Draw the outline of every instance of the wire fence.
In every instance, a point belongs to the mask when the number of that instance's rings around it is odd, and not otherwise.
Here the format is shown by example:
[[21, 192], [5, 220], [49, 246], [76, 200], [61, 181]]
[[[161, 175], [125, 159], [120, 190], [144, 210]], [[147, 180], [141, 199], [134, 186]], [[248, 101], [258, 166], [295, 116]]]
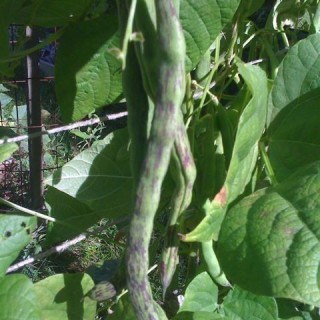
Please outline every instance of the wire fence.
[[[27, 57], [16, 69], [13, 76], [2, 81], [0, 85], [0, 146], [6, 143], [18, 143], [18, 148], [11, 157], [0, 164], [0, 197], [26, 207], [37, 210], [43, 210], [43, 179], [62, 166], [78, 153], [95, 141], [116, 128], [124, 126], [126, 121], [126, 113], [124, 104], [119, 104], [112, 107], [108, 107], [107, 112], [103, 112], [93, 118], [68, 125], [62, 125], [59, 113], [59, 106], [55, 95], [54, 84], [54, 66], [57, 43], [52, 43], [39, 52]], [[24, 43], [24, 46], [32, 46], [41, 41], [41, 37], [57, 31], [53, 29], [29, 30], [23, 26], [11, 25], [9, 29], [10, 44], [13, 51]], [[0, 212], [4, 212], [10, 209], [0, 205]], [[115, 124], [110, 120], [116, 120]]]

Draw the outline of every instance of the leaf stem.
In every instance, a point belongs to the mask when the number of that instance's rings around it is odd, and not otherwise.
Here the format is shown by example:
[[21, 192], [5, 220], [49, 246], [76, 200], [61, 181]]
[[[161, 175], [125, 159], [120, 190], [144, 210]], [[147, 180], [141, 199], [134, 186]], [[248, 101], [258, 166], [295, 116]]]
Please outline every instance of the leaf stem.
[[19, 205], [13, 203], [9, 201], [2, 198], [0, 198], [0, 203], [2, 203], [15, 209], [23, 212], [37, 217], [43, 219], [54, 222], [56, 221], [56, 219], [52, 217], [45, 215], [30, 209], [25, 208]]
[[123, 46], [121, 51], [122, 69], [123, 70], [125, 69], [126, 65], [126, 57], [128, 48], [128, 44], [130, 40], [132, 34], [133, 22], [134, 17], [136, 9], [137, 1], [138, 0], [132, 0], [129, 13], [128, 18], [127, 24], [125, 32], [123, 39]]
[[274, 186], [278, 184], [278, 182], [277, 180], [273, 169], [268, 156], [265, 149], [265, 145], [264, 142], [259, 142], [259, 149], [261, 153], [262, 158], [265, 165], [266, 171], [272, 185]]

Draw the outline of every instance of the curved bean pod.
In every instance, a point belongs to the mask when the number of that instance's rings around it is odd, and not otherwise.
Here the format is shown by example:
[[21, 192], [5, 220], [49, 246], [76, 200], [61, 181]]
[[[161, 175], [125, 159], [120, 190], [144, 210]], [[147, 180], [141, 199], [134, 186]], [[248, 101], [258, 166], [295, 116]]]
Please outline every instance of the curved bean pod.
[[222, 286], [231, 287], [230, 283], [221, 269], [218, 261], [212, 246], [212, 241], [201, 242], [202, 252], [208, 268], [208, 271], [211, 276], [216, 283]]

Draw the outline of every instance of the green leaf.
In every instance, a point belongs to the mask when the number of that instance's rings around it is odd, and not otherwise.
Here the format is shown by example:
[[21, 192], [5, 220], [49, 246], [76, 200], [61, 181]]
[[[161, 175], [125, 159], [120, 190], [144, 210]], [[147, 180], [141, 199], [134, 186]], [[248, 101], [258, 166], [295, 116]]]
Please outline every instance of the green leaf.
[[256, 164], [258, 152], [258, 143], [264, 129], [266, 120], [268, 88], [267, 83], [267, 78], [263, 70], [256, 66], [249, 65], [238, 61], [237, 64], [239, 72], [244, 79], [252, 94], [252, 98], [242, 113], [239, 120], [238, 127], [231, 159], [225, 183], [222, 189], [213, 201], [211, 210], [209, 210], [207, 215], [193, 231], [185, 236], [185, 241], [207, 241], [213, 239], [217, 240], [221, 224], [224, 217], [227, 206], [239, 196], [244, 190], [251, 178], [252, 173]]
[[114, 218], [131, 213], [132, 195], [132, 178], [130, 168], [128, 146], [128, 136], [127, 129], [122, 129], [108, 135], [104, 140], [99, 142], [94, 146], [82, 152], [61, 168], [56, 171], [53, 175], [46, 180], [46, 183], [71, 196], [77, 199], [94, 211], [105, 210], [104, 217]]
[[10, 157], [17, 149], [18, 151], [18, 145], [15, 143], [8, 143], [0, 145], [0, 163], [4, 161]]
[[29, 2], [20, 9], [16, 11], [16, 17], [14, 22], [23, 24], [28, 25], [33, 25], [45, 27], [52, 27], [61, 26], [67, 24], [71, 22], [76, 22], [87, 10], [90, 6], [93, 0], [57, 0], [53, 1], [49, 0], [39, 0]]
[[252, 98], [242, 113], [240, 117], [232, 155], [230, 164], [226, 179], [225, 186], [227, 190], [227, 202], [230, 203], [233, 201], [244, 191], [245, 187], [249, 182], [257, 160], [258, 148], [258, 143], [265, 127], [267, 110], [267, 101], [268, 91], [267, 78], [265, 72], [257, 66], [248, 65], [238, 61], [237, 64], [240, 75], [243, 77], [252, 94]]
[[40, 316], [40, 311], [37, 298], [34, 289], [32, 282], [25, 275], [19, 274], [13, 274], [15, 275], [10, 275], [0, 278], [0, 320], [36, 320], [45, 319]]
[[320, 80], [319, 76], [320, 68], [320, 34], [314, 34], [299, 42], [290, 49], [281, 63], [270, 95], [269, 106], [269, 121], [272, 121], [281, 110], [298, 97], [316, 88], [320, 87]]
[[268, 152], [271, 164], [276, 176], [277, 180], [281, 181], [287, 177], [297, 169], [302, 166], [320, 159], [320, 142], [318, 138], [320, 134], [320, 128], [319, 124], [320, 110], [319, 104], [320, 94], [320, 87], [298, 98], [281, 110], [270, 126], [269, 135], [269, 147]]
[[[3, 109], [7, 104], [13, 100], [12, 97], [11, 97], [7, 94], [6, 93], [10, 90], [8, 89], [4, 86], [5, 85], [0, 84], [0, 102]], [[1, 38], [1, 34], [0, 36]]]
[[71, 25], [59, 41], [59, 46], [55, 68], [55, 78], [57, 98], [61, 108], [62, 117], [65, 122], [69, 122], [80, 119], [96, 109], [117, 101], [122, 93], [121, 70], [121, 64], [109, 51], [110, 48], [119, 47], [119, 37], [117, 31], [117, 20], [116, 16], [102, 16], [100, 18]]
[[274, 298], [270, 297], [253, 295], [255, 294], [243, 290], [236, 286], [235, 289], [230, 291], [223, 303], [222, 308], [225, 314], [229, 319], [236, 320], [278, 320], [278, 314], [277, 305]]
[[55, 218], [57, 222], [49, 222], [46, 237], [46, 243], [50, 244], [69, 239], [81, 233], [96, 223], [103, 217], [104, 211], [101, 212], [93, 211], [87, 205], [75, 198], [53, 187], [49, 187], [45, 197], [46, 201], [46, 206], [49, 212], [48, 215]]
[[240, 9], [244, 19], [244, 17], [248, 17], [254, 13], [259, 9], [261, 8], [265, 1], [266, 0], [243, 0], [239, 8]]
[[69, 320], [90, 319], [94, 319], [96, 312], [96, 302], [85, 296], [92, 288], [94, 284], [91, 278], [86, 274], [75, 273], [77, 274], [58, 274], [47, 278], [36, 283], [34, 286], [38, 301], [41, 308], [41, 319], [52, 320]]
[[280, 299], [276, 299], [278, 310], [279, 318], [282, 319], [299, 320], [303, 320], [305, 319], [302, 314], [298, 307], [299, 303], [296, 302], [292, 300], [286, 299], [282, 299], [278, 298]]
[[[9, 138], [17, 136], [15, 132], [9, 127], [4, 126], [0, 126], [0, 138], [4, 138], [9, 137]], [[2, 103], [1, 100], [0, 103]]]
[[132, 305], [128, 294], [127, 294], [121, 298], [118, 302], [115, 308], [114, 313], [109, 317], [113, 320], [136, 320], [136, 318], [133, 307]]
[[[115, 309], [113, 314], [110, 317], [110, 319], [115, 320], [137, 320], [131, 301], [128, 294], [127, 294], [121, 298], [118, 302]], [[167, 318], [164, 312], [160, 306], [154, 301], [155, 307], [158, 313], [159, 320], [167, 320]]]
[[320, 218], [319, 214], [320, 200], [319, 196], [320, 186], [320, 161], [302, 168], [290, 177], [274, 187], [258, 191], [242, 200], [229, 211], [224, 220], [221, 228], [217, 250], [217, 254], [222, 267], [228, 278], [235, 283], [245, 289], [257, 294], [266, 295], [282, 298], [287, 298], [313, 305], [320, 306], [320, 295], [318, 273], [320, 249]]
[[213, 312], [217, 307], [218, 289], [217, 287], [207, 272], [202, 272], [193, 279], [186, 289], [184, 301], [182, 305], [179, 310], [179, 312]]
[[[0, 163], [8, 159], [14, 152], [18, 150], [19, 146], [15, 143], [6, 143], [0, 145]], [[9, 138], [16, 136], [15, 132], [11, 129], [9, 127], [1, 126], [0, 127], [0, 139], [4, 139]], [[8, 102], [12, 101], [7, 99], [6, 98], [6, 97], [3, 98], [4, 103]], [[2, 94], [0, 91], [0, 104], [2, 104]], [[0, 86], [0, 90], [2, 89]]]
[[30, 242], [31, 238], [31, 233], [36, 226], [36, 218], [34, 217], [19, 215], [11, 213], [9, 214], [0, 214], [0, 276], [5, 274], [7, 269], [10, 265], [18, 256], [21, 250]]
[[240, 0], [199, 0], [195, 1], [191, 0], [180, 0], [180, 18], [186, 40], [187, 52], [186, 71], [189, 72], [198, 64], [201, 58], [208, 49], [227, 23], [230, 22], [239, 4]]
[[172, 319], [177, 320], [208, 320], [225, 319], [225, 320], [228, 318], [224, 318], [224, 317], [214, 313], [206, 312], [182, 312], [178, 314]]
[[[14, 22], [16, 15], [21, 9], [25, 0], [0, 0], [0, 12], [2, 13], [0, 21], [0, 60], [8, 58], [10, 54], [10, 45], [8, 27], [9, 29], [9, 24]], [[12, 77], [14, 76], [13, 72], [13, 68], [7, 63], [0, 63], [0, 74], [4, 75], [8, 77]]]
[[19, 122], [19, 125], [27, 127], [28, 125], [28, 114], [27, 105], [26, 104], [17, 106], [12, 110], [10, 118], [11, 117], [18, 125]]

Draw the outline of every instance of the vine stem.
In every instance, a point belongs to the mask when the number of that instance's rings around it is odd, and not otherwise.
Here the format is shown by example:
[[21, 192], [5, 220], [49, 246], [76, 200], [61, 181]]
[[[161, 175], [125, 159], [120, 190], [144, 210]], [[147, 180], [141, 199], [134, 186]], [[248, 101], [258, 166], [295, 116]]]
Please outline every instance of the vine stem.
[[264, 144], [261, 140], [261, 142], [259, 142], [259, 149], [261, 153], [262, 158], [266, 168], [266, 171], [272, 185], [274, 186], [278, 184], [275, 174], [268, 156], [266, 152], [266, 149]]
[[61, 253], [63, 252], [72, 246], [77, 244], [91, 236], [98, 234], [104, 231], [106, 227], [110, 227], [126, 220], [129, 220], [129, 216], [123, 218], [116, 221], [111, 222], [106, 225], [99, 227], [92, 231], [91, 232], [83, 233], [77, 236], [72, 239], [64, 241], [64, 242], [34, 256], [19, 262], [11, 266], [7, 269], [6, 273], [10, 273], [16, 271], [21, 268], [27, 265], [31, 264], [36, 261], [47, 257], [55, 253]]
[[123, 39], [123, 46], [121, 51], [121, 55], [120, 57], [122, 61], [122, 69], [123, 71], [126, 67], [126, 58], [128, 49], [128, 45], [132, 34], [133, 24], [133, 22], [135, 14], [137, 2], [137, 0], [132, 0], [128, 17], [128, 20], [126, 28]]
[[30, 215], [32, 215], [45, 220], [53, 222], [56, 222], [56, 219], [52, 217], [45, 215], [30, 209], [25, 208], [19, 205], [13, 203], [9, 201], [2, 198], [0, 198], [0, 203], [2, 203], [15, 209], [21, 211]]
[[40, 131], [42, 132], [37, 132], [27, 135], [21, 135], [16, 137], [10, 138], [0, 139], [0, 145], [8, 143], [14, 143], [38, 137], [42, 135], [46, 135], [53, 134], [78, 128], [95, 124], [106, 121], [114, 120], [120, 118], [124, 117], [128, 115], [127, 111], [109, 115], [108, 116], [81, 121], [51, 129]]

